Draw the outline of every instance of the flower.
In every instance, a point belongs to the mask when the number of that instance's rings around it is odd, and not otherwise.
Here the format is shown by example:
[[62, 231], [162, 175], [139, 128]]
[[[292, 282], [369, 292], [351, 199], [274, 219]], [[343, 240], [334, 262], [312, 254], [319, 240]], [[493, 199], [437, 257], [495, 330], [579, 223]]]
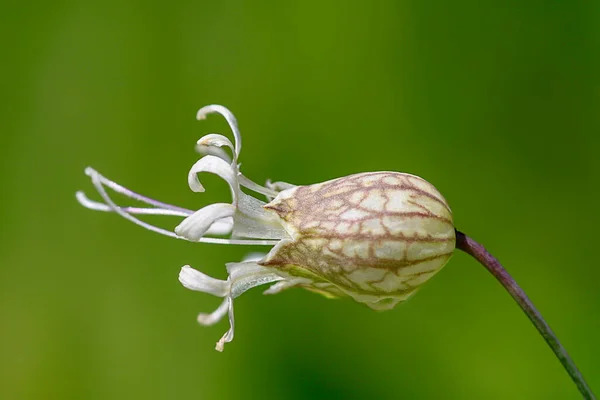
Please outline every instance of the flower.
[[[218, 113], [226, 119], [233, 133], [234, 143], [221, 134], [208, 134], [197, 141], [197, 150], [204, 156], [189, 169], [188, 180], [190, 190], [203, 193], [203, 187], [198, 178], [200, 171], [218, 175], [228, 183], [232, 194], [232, 203], [215, 203], [193, 211], [151, 199], [126, 189], [87, 167], [86, 172], [104, 202], [92, 201], [79, 191], [76, 197], [82, 205], [93, 210], [113, 212], [149, 230], [169, 236], [194, 242], [274, 246], [266, 256], [253, 256], [241, 262], [227, 264], [228, 280], [215, 279], [186, 265], [180, 270], [179, 281], [188, 289], [211, 294], [225, 299], [213, 313], [198, 315], [198, 323], [211, 326], [228, 314], [230, 328], [218, 342], [216, 348], [219, 352], [234, 336], [233, 300], [252, 287], [273, 283], [264, 293], [275, 294], [292, 287], [300, 287], [331, 297], [349, 297], [376, 310], [388, 310], [409, 297], [446, 264], [455, 247], [455, 232], [450, 209], [445, 199], [431, 184], [416, 176], [397, 172], [361, 173], [307, 186], [297, 186], [282, 182], [268, 183], [263, 187], [241, 174], [238, 162], [242, 143], [235, 116], [223, 106], [211, 105], [199, 109], [197, 119], [204, 119], [208, 114]], [[179, 216], [185, 218], [172, 232], [146, 223], [134, 215], [151, 215]], [[122, 207], [117, 205], [107, 193], [107, 188], [152, 207]], [[267, 197], [268, 203], [244, 193], [241, 187]]]

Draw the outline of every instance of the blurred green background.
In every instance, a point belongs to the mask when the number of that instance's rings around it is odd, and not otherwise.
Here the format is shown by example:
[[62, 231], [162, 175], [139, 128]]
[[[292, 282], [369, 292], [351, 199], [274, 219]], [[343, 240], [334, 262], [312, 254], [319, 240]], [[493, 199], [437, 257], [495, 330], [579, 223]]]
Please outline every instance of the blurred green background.
[[[261, 2], [231, 1], [120, 2], [116, 1], [4, 2], [0, 10], [2, 46], [0, 118], [2, 122], [0, 272], [0, 398], [5, 399], [533, 399], [578, 399], [579, 393], [532, 325], [494, 279], [469, 257], [460, 253], [412, 300], [390, 312], [376, 313], [349, 300], [332, 301], [298, 289], [268, 298], [255, 289], [236, 301], [236, 338], [220, 355], [213, 345], [228, 327], [226, 321], [207, 329], [196, 324], [197, 312], [213, 310], [219, 299], [185, 290], [176, 279], [181, 265], [189, 264], [211, 275], [225, 278], [224, 262], [240, 260], [251, 248], [186, 243], [156, 235], [113, 215], [84, 210], [73, 197], [79, 188], [95, 194], [83, 170], [87, 164], [126, 186], [159, 199], [192, 208], [230, 198], [225, 184], [208, 176], [206, 194], [190, 193], [185, 176], [196, 158], [192, 145], [206, 132], [229, 132], [221, 118], [195, 122], [195, 110], [209, 103], [223, 104], [235, 112], [245, 139], [241, 159], [245, 174], [260, 182], [269, 178], [307, 184], [362, 171], [395, 170], [418, 174], [436, 185], [452, 205], [457, 227], [483, 243], [500, 258], [538, 306], [596, 391], [600, 391], [600, 306], [598, 250], [598, 211], [600, 104], [600, 7], [597, 2], [559, 1], [504, 2], [346, 1]], [[177, 219], [163, 223], [174, 228]]]

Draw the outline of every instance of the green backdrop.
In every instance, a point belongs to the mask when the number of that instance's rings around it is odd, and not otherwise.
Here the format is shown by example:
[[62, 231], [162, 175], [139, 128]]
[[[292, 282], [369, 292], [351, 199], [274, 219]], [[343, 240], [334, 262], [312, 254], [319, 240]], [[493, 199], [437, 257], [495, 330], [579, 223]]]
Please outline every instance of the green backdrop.
[[[418, 174], [436, 185], [452, 206], [457, 227], [481, 241], [500, 258], [538, 306], [596, 391], [600, 391], [599, 207], [600, 6], [591, 2], [566, 1], [450, 2], [426, 1], [210, 1], [135, 2], [75, 1], [3, 3], [0, 7], [0, 35], [2, 42], [0, 120], [2, 134], [0, 232], [0, 398], [9, 399], [579, 399], [577, 390], [527, 318], [488, 273], [465, 254], [459, 254], [410, 301], [389, 312], [377, 313], [348, 300], [329, 300], [299, 289], [268, 298], [253, 290], [236, 301], [236, 338], [221, 355], [212, 348], [228, 324], [205, 328], [195, 324], [197, 312], [213, 310], [220, 299], [186, 290], [176, 280], [181, 265], [188, 264], [214, 276], [225, 277], [224, 263], [241, 259], [251, 248], [187, 243], [152, 234], [114, 215], [86, 211], [75, 202], [75, 190], [94, 192], [83, 170], [88, 164], [126, 186], [159, 199], [193, 208], [230, 198], [225, 184], [208, 176], [206, 194], [194, 194], [187, 189], [186, 172], [197, 158], [192, 146], [205, 132], [227, 132], [226, 124], [216, 116], [197, 123], [195, 110], [209, 103], [224, 104], [236, 113], [245, 140], [241, 158], [245, 174], [260, 182], [271, 178], [305, 185], [361, 171], [394, 170]], [[167, 220], [163, 226], [173, 228], [178, 220]]]

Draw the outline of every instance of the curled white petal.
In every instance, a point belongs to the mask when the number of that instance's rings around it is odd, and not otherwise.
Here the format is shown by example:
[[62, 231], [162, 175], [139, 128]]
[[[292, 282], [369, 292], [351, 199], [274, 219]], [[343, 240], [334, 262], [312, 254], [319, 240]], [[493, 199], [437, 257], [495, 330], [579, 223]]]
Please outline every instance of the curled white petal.
[[234, 337], [234, 333], [235, 323], [234, 318], [233, 299], [229, 297], [226, 299], [228, 307], [228, 316], [230, 327], [228, 331], [224, 335], [217, 343], [215, 349], [220, 352], [222, 352], [224, 348], [224, 344], [232, 341]]
[[222, 352], [224, 344], [233, 341], [235, 321], [234, 323], [233, 299], [239, 296], [251, 288], [265, 284], [281, 281], [285, 278], [275, 273], [273, 269], [259, 265], [255, 262], [249, 261], [250, 262], [232, 263], [227, 264], [227, 268], [229, 275], [227, 281], [217, 280], [187, 266], [182, 267], [179, 277], [180, 281], [186, 288], [211, 294], [226, 298], [215, 311], [209, 314], [201, 313], [198, 317], [198, 322], [205, 326], [214, 324], [223, 318], [227, 312], [229, 318], [230, 328], [217, 343], [216, 349]]
[[283, 280], [283, 277], [275, 273], [273, 269], [259, 265], [255, 262], [249, 261], [248, 262], [232, 263], [227, 263], [227, 270], [229, 274], [229, 279], [231, 283], [231, 297], [235, 298], [252, 288], [269, 283]]
[[230, 155], [223, 149], [219, 147], [202, 145], [198, 144], [194, 147], [198, 153], [202, 155], [210, 155], [218, 157], [230, 164], [232, 163], [232, 159]]
[[209, 326], [213, 325], [221, 320], [228, 311], [229, 307], [230, 298], [228, 296], [219, 306], [216, 310], [209, 314], [205, 313], [200, 313], [197, 318], [198, 323], [204, 326]]
[[191, 290], [198, 291], [214, 295], [214, 296], [223, 297], [227, 295], [230, 291], [230, 282], [213, 278], [187, 265], [180, 270], [179, 279], [183, 286]]
[[199, 160], [193, 165], [188, 174], [188, 183], [191, 190], [195, 192], [204, 192], [204, 188], [199, 181], [197, 174], [201, 172], [209, 172], [218, 175], [229, 184], [232, 194], [233, 201], [235, 204], [237, 198], [237, 194], [239, 187], [236, 170], [232, 166], [222, 159], [214, 156], [208, 155]]
[[175, 229], [176, 234], [192, 241], [199, 241], [206, 233], [215, 222], [224, 218], [232, 217], [235, 213], [236, 209], [234, 205], [222, 203], [216, 203], [204, 207], [182, 221]]
[[196, 162], [191, 168], [188, 174], [188, 183], [191, 190], [195, 192], [204, 192], [205, 190], [201, 183], [199, 181], [197, 174], [201, 172], [209, 172], [218, 175], [229, 183], [233, 187], [237, 187], [237, 183], [236, 174], [232, 167], [222, 159], [218, 157], [210, 155], [207, 155]]
[[226, 107], [219, 105], [209, 105], [201, 108], [197, 113], [197, 119], [200, 120], [205, 119], [207, 115], [213, 113], [217, 113], [221, 115], [225, 118], [229, 125], [234, 135], [235, 141], [235, 155], [237, 159], [240, 153], [242, 144], [241, 135], [238, 128], [237, 121], [233, 114]]
[[227, 235], [232, 233], [233, 227], [233, 218], [227, 217], [228, 218], [223, 218], [216, 221], [212, 224], [206, 232], [205, 235]]
[[228, 138], [220, 134], [212, 133], [204, 136], [197, 141], [197, 144], [201, 146], [210, 146], [221, 147], [225, 146], [230, 148], [233, 153], [235, 151], [234, 146]]

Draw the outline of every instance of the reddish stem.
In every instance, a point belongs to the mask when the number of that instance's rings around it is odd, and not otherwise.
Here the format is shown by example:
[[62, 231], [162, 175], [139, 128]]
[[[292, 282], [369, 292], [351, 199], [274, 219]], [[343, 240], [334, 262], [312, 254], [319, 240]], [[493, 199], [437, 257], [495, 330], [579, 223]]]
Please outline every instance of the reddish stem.
[[497, 259], [493, 256], [480, 244], [461, 232], [456, 231], [456, 248], [460, 249], [473, 257], [483, 265], [500, 283], [511, 295], [535, 326], [557, 357], [585, 399], [590, 400], [595, 400], [596, 397], [571, 358], [556, 336], [542, 316], [522, 289], [504, 268]]

